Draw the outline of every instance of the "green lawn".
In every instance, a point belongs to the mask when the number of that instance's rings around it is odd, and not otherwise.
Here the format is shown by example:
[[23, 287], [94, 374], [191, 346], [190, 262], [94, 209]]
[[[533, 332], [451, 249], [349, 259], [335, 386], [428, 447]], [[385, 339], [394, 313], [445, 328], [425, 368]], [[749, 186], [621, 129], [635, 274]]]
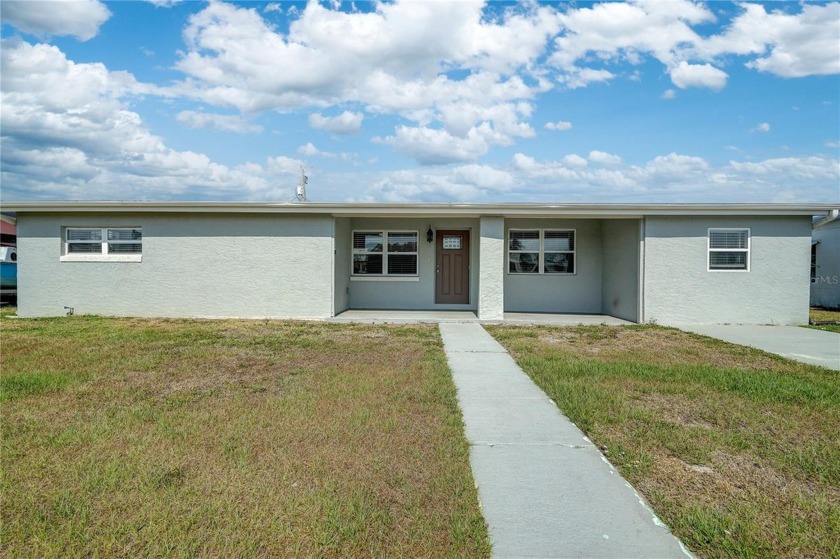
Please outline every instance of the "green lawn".
[[701, 557], [840, 557], [840, 372], [786, 360], [760, 351], [662, 327], [517, 327], [495, 326], [487, 329], [512, 353], [520, 365], [555, 402], [600, 447], [628, 480], [648, 498], [655, 510], [691, 550]]
[[2, 525], [0, 555], [11, 557], [295, 557], [299, 556], [488, 557], [489, 545], [468, 461], [468, 446], [437, 329], [432, 326], [365, 326], [291, 322], [151, 320], [80, 317], [35, 320], [7, 318], [11, 311], [2, 312], [2, 373], [0, 377], [2, 416]]
[[810, 320], [812, 324], [807, 327], [838, 333], [840, 333], [840, 310], [834, 309], [810, 308]]

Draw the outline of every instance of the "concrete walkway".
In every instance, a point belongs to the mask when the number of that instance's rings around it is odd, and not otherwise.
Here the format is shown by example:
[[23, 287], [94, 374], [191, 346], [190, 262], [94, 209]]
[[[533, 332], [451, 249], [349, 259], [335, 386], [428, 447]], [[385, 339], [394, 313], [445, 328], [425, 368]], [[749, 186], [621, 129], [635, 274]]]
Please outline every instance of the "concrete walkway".
[[629, 484], [612, 467], [593, 444], [557, 408], [517, 365], [508, 353], [477, 323], [441, 323], [439, 326], [464, 418], [466, 435], [471, 445], [470, 460], [495, 557], [674, 558], [690, 556]]
[[840, 334], [809, 328], [793, 326], [738, 325], [684, 325], [679, 327], [687, 331], [715, 338], [732, 343], [753, 347], [791, 359], [821, 366], [840, 371]]

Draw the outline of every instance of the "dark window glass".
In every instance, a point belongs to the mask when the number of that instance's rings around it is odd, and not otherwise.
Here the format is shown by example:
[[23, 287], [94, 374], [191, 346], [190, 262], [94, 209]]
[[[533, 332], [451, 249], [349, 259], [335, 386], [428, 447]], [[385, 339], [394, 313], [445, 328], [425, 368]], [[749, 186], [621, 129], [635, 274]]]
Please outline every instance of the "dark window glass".
[[383, 259], [382, 255], [376, 254], [356, 254], [353, 258], [353, 273], [362, 275], [367, 274], [376, 274], [381, 275], [383, 271]]
[[570, 253], [545, 253], [545, 273], [574, 273], [574, 254]]
[[397, 254], [391, 254], [388, 258], [388, 275], [417, 275], [417, 256], [413, 254], [409, 255]]
[[539, 253], [533, 252], [535, 253], [509, 253], [509, 272], [514, 273], [539, 273]]

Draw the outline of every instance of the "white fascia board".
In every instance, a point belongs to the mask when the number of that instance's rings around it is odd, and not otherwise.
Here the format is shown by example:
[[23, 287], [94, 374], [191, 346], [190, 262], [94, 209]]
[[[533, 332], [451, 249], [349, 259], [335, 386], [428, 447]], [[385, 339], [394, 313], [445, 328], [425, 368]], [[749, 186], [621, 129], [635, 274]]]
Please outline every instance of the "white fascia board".
[[96, 201], [13, 201], [2, 203], [3, 210], [19, 213], [272, 213], [281, 214], [326, 215], [340, 217], [474, 217], [482, 216], [550, 218], [555, 217], [602, 218], [640, 218], [644, 216], [698, 216], [721, 215], [757, 216], [762, 215], [828, 215], [839, 206], [835, 204], [388, 204], [366, 203], [295, 203], [178, 201], [138, 202]]

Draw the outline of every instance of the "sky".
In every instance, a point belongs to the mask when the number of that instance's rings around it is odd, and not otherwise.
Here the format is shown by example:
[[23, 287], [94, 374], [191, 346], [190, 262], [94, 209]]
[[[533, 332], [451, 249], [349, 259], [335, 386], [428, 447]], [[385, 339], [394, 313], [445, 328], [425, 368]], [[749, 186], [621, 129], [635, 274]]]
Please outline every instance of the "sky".
[[643, 0], [632, 2], [484, 2], [476, 0], [311, 1], [307, 2], [4, 0], [0, 4], [0, 199], [5, 200], [185, 200], [290, 201], [305, 167], [308, 199], [314, 202], [640, 203], [723, 202], [840, 203], [840, 2], [692, 2], [688, 0]]

